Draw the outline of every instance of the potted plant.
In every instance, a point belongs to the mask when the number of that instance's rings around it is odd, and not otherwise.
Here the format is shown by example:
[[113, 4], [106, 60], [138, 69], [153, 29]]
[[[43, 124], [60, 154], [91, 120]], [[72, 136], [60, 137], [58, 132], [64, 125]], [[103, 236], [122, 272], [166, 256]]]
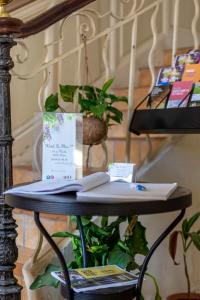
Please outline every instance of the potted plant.
[[[127, 97], [117, 96], [113, 94], [108, 92], [109, 89], [113, 83], [114, 79], [110, 79], [100, 88], [88, 85], [79, 86], [77, 85], [60, 85], [59, 89], [59, 93], [62, 100], [66, 103], [73, 103], [77, 104], [80, 108], [80, 112], [83, 113], [84, 118], [83, 121], [83, 144], [88, 145], [95, 145], [100, 143], [107, 138], [107, 133], [109, 126], [113, 125], [113, 123], [121, 123], [123, 116], [122, 112], [114, 106], [119, 102], [123, 102], [127, 103]], [[59, 100], [58, 92], [50, 95], [45, 102], [45, 110], [48, 112], [53, 112], [59, 110], [62, 112], [66, 112]]]
[[195, 214], [189, 219], [185, 219], [182, 224], [182, 229], [177, 231], [175, 231], [170, 235], [169, 244], [169, 251], [171, 258], [172, 258], [175, 265], [179, 265], [178, 264], [175, 259], [176, 256], [177, 246], [178, 237], [180, 237], [182, 242], [183, 255], [184, 269], [185, 276], [187, 283], [187, 291], [188, 292], [171, 295], [166, 299], [171, 300], [179, 300], [186, 299], [195, 300], [200, 299], [200, 294], [194, 293], [191, 292], [191, 280], [188, 268], [187, 257], [188, 251], [193, 245], [199, 252], [200, 250], [200, 230], [193, 231], [193, 226], [197, 221], [200, 216], [200, 212], [199, 212]]
[[[137, 261], [136, 256], [139, 254], [145, 257], [149, 251], [148, 247], [148, 243], [146, 239], [145, 227], [140, 222], [137, 216], [129, 217], [124, 217], [120, 216], [110, 223], [108, 217], [101, 217], [100, 225], [97, 225], [92, 219], [92, 217], [81, 217], [83, 228], [85, 235], [87, 256], [88, 260], [88, 267], [105, 265], [110, 264], [115, 264], [129, 271], [135, 271], [136, 275], [139, 272], [140, 266]], [[72, 239], [72, 244], [74, 259], [67, 267], [74, 269], [83, 267], [83, 259], [81, 246], [81, 242], [79, 234], [75, 234], [68, 232], [58, 232], [52, 235], [55, 237], [68, 237]], [[44, 273], [39, 275], [32, 284], [30, 288], [33, 290], [45, 286], [49, 286], [58, 287], [60, 282], [51, 276], [51, 272], [61, 270], [61, 266], [48, 265]], [[152, 275], [148, 274], [155, 286], [155, 300], [161, 300], [158, 286], [155, 279]], [[128, 222], [124, 232], [120, 234], [120, 225], [125, 222]]]

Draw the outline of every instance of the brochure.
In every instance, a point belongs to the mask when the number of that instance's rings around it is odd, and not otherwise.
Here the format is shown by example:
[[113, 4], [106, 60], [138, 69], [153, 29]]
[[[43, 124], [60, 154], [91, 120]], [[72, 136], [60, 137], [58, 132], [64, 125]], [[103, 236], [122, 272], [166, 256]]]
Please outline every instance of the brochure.
[[200, 83], [196, 83], [193, 90], [192, 96], [190, 102], [190, 106], [194, 107], [195, 106], [200, 106]]
[[[72, 289], [76, 292], [82, 292], [92, 290], [102, 289], [112, 287], [124, 286], [133, 285], [137, 283], [138, 279], [135, 275], [131, 273], [126, 271], [115, 265], [106, 265], [108, 266], [97, 267], [83, 268], [81, 269], [69, 270], [70, 277]], [[58, 271], [50, 273], [53, 277], [59, 280], [65, 285], [65, 281], [63, 273], [64, 272]]]
[[182, 77], [182, 81], [193, 81], [193, 83], [199, 82], [200, 80], [200, 64], [187, 64], [185, 67], [185, 69]]
[[181, 72], [183, 72], [186, 64], [198, 64], [200, 60], [200, 52], [198, 51], [193, 51], [192, 49], [192, 51], [186, 54], [183, 54], [176, 56], [175, 61], [175, 67]]
[[177, 81], [180, 81], [181, 79], [181, 72], [177, 69], [173, 67], [164, 67], [166, 68], [161, 68], [157, 78], [156, 85], [157, 86], [169, 85]]
[[[186, 107], [188, 103], [190, 97], [190, 93], [193, 87], [193, 82], [191, 81], [181, 81], [179, 82], [175, 82], [173, 85], [171, 93], [167, 104], [167, 108], [172, 108], [177, 107], [180, 105], [182, 107]], [[182, 105], [181, 103], [182, 101]]]
[[81, 177], [78, 174], [78, 169], [82, 174], [82, 150], [81, 152], [82, 134], [79, 133], [82, 132], [82, 115], [74, 113], [50, 113], [46, 112], [41, 114], [42, 122], [43, 142], [42, 140], [42, 180], [50, 180], [54, 179], [59, 180], [65, 179], [74, 180]]
[[158, 108], [164, 108], [166, 103], [167, 97], [169, 95], [170, 91], [170, 86], [154, 86], [152, 91], [149, 97], [147, 105], [148, 107], [153, 109]]

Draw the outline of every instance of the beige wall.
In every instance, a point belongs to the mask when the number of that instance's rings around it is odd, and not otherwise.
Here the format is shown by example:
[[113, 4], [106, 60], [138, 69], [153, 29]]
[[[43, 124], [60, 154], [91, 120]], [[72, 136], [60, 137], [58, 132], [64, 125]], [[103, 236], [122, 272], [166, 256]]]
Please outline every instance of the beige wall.
[[[180, 185], [191, 189], [193, 196], [193, 204], [191, 208], [187, 209], [187, 216], [192, 216], [192, 214], [200, 210], [200, 192], [199, 188], [200, 172], [200, 151], [200, 135], [186, 135], [164, 155], [150, 168], [142, 178], [146, 181], [159, 182], [176, 182]], [[184, 275], [183, 260], [181, 254], [181, 243], [178, 244], [179, 253], [177, 257], [177, 261], [182, 263], [178, 266], [174, 266], [172, 261], [169, 256], [168, 249], [168, 239], [166, 239], [156, 252], [150, 264], [150, 271], [154, 273], [158, 279], [159, 285], [161, 289], [163, 297], [172, 293], [186, 291], [186, 281]], [[142, 218], [144, 224], [146, 224], [149, 237], [151, 241], [166, 228], [173, 219], [177, 213], [169, 213], [165, 214], [152, 216], [147, 216]], [[189, 269], [191, 277], [192, 286], [192, 290], [200, 292], [200, 270], [199, 266], [200, 260], [200, 252], [194, 247], [188, 253], [188, 257]], [[196, 228], [200, 229], [200, 219]]]

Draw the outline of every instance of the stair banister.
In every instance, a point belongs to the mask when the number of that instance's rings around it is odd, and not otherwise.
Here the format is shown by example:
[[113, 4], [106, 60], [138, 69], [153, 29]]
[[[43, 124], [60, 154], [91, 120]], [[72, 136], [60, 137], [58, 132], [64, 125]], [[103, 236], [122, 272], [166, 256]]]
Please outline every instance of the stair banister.
[[21, 31], [18, 37], [23, 38], [36, 34], [42, 31], [59, 21], [68, 16], [74, 12], [96, 0], [69, 0], [58, 4], [53, 7], [49, 9], [44, 13], [23, 24]]
[[10, 55], [11, 48], [16, 45], [14, 38], [17, 37], [24, 38], [39, 32], [86, 5], [94, 1], [95, 0], [69, 0], [55, 6], [39, 16], [28, 22], [24, 23], [20, 20], [9, 16], [6, 10], [6, 5], [13, 0], [0, 0], [0, 300], [21, 300], [21, 287], [14, 276], [13, 272], [18, 255], [18, 250], [16, 244], [16, 240], [17, 234], [16, 229], [17, 225], [12, 215], [12, 208], [5, 204], [5, 200], [4, 191], [8, 189], [12, 184], [12, 146], [13, 140], [11, 132], [11, 120], [10, 97], [10, 82], [11, 78], [10, 71], [14, 65], [13, 61]]

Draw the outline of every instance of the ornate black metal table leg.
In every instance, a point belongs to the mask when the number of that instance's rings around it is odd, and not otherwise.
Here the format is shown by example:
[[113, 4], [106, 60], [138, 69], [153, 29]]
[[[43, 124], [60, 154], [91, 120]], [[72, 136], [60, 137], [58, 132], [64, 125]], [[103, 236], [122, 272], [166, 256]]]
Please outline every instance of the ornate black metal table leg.
[[16, 44], [13, 40], [12, 36], [2, 36], [0, 38], [0, 300], [15, 300], [20, 299], [20, 293], [21, 289], [13, 275], [14, 264], [17, 259], [18, 253], [15, 241], [17, 236], [16, 228], [16, 224], [12, 216], [12, 209], [6, 205], [5, 206], [3, 192], [12, 185], [12, 146], [11, 125], [10, 102], [10, 83], [11, 77], [8, 71], [14, 66], [10, 54], [10, 49]]
[[159, 237], [154, 243], [150, 249], [149, 253], [148, 254], [145, 258], [140, 271], [139, 280], [138, 278], [137, 293], [136, 300], [140, 300], [141, 291], [144, 277], [149, 261], [152, 256], [154, 252], [161, 243], [182, 219], [185, 213], [185, 209], [184, 208], [176, 218], [167, 228]]
[[40, 217], [39, 213], [35, 212], [34, 213], [34, 219], [37, 226], [41, 233], [43, 234], [47, 241], [53, 249], [55, 252], [57, 256], [62, 267], [66, 283], [67, 283], [65, 287], [65, 292], [68, 294], [66, 295], [68, 300], [73, 300], [72, 290], [71, 288], [71, 284], [66, 262], [64, 257], [62, 253], [54, 241], [49, 234], [40, 221]]

